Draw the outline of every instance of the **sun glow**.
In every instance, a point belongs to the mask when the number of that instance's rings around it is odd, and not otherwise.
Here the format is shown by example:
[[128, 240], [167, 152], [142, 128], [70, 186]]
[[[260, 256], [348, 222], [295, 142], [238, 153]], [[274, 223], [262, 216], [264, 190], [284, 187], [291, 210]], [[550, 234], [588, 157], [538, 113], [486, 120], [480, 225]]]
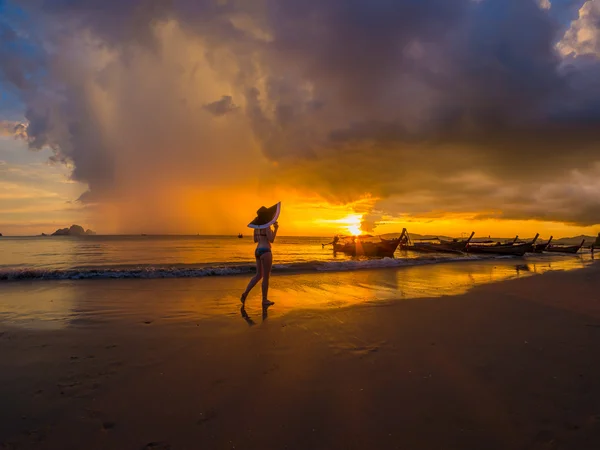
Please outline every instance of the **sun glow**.
[[361, 234], [362, 234], [362, 230], [361, 230], [359, 225], [349, 225], [347, 228], [347, 229], [352, 235], [357, 236]]

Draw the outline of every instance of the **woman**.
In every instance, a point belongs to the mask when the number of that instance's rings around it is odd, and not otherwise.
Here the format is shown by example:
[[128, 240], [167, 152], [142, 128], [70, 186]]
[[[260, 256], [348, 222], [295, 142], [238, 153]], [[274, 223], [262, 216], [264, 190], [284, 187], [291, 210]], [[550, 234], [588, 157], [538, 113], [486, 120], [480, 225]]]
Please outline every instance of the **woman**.
[[272, 266], [272, 258], [271, 245], [274, 241], [279, 227], [277, 221], [274, 221], [273, 228], [269, 227], [254, 230], [254, 242], [258, 244], [255, 253], [256, 263], [257, 267], [256, 274], [250, 281], [245, 291], [241, 296], [241, 302], [244, 304], [247, 297], [254, 286], [262, 279], [262, 304], [264, 308], [275, 304], [268, 299], [269, 280]]

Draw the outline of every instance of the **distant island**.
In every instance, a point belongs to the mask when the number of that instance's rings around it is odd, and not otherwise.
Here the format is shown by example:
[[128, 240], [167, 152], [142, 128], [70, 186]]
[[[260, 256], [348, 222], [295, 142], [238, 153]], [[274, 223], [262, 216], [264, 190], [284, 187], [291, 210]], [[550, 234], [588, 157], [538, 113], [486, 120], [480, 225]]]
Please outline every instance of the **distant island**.
[[56, 230], [51, 236], [74, 236], [93, 235], [97, 233], [89, 229], [84, 231], [84, 228], [79, 225], [74, 224], [69, 228], [64, 228]]

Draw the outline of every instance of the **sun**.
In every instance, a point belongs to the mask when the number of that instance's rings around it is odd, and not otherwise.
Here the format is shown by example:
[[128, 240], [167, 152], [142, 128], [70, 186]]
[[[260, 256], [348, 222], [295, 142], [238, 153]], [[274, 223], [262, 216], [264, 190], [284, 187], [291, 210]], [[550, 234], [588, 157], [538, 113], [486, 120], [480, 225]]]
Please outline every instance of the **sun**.
[[349, 225], [347, 228], [350, 233], [355, 236], [362, 234], [362, 230], [361, 230], [359, 225]]

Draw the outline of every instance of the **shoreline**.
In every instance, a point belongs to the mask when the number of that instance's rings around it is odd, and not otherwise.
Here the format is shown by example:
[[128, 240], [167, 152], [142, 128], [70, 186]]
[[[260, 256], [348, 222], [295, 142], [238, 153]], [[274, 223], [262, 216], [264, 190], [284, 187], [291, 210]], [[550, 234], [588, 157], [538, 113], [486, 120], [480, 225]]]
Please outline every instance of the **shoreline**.
[[[256, 272], [256, 264], [251, 261], [239, 261], [235, 262], [215, 262], [166, 265], [149, 264], [145, 265], [133, 264], [126, 264], [106, 266], [84, 266], [57, 268], [16, 268], [0, 267], [0, 283], [26, 281], [77, 280], [142, 279], [190, 279], [210, 277], [244, 276]], [[396, 269], [453, 263], [462, 264], [496, 262], [500, 264], [506, 261], [510, 264], [532, 265], [555, 264], [567, 266], [593, 264], [596, 259], [593, 253], [587, 252], [575, 255], [561, 254], [531, 254], [521, 257], [497, 255], [464, 255], [460, 256], [438, 255], [403, 254], [404, 257], [386, 258], [343, 259], [338, 261], [318, 260], [295, 262], [276, 262], [273, 266], [273, 275], [297, 275], [385, 269]]]
[[[35, 328], [67, 328], [72, 321], [86, 321], [90, 315], [95, 321], [108, 307], [116, 319], [123, 320], [136, 314], [141, 305], [139, 297], [147, 294], [146, 301], [151, 303], [153, 309], [165, 315], [176, 314], [181, 320], [208, 319], [229, 314], [241, 305], [239, 298], [250, 278], [249, 274], [187, 278], [46, 280], [21, 280], [2, 283], [4, 295], [0, 302], [0, 325], [14, 322], [16, 326]], [[277, 303], [272, 309], [272, 315], [288, 314], [298, 309], [315, 309], [319, 310], [364, 304], [396, 302], [414, 298], [434, 298], [464, 294], [477, 286], [558, 271], [571, 271], [599, 265], [596, 261], [575, 257], [568, 257], [561, 259], [542, 259], [528, 264], [521, 258], [507, 258], [424, 264], [354, 270], [283, 273], [273, 273], [269, 297]], [[247, 304], [250, 308], [257, 303], [260, 296], [260, 284], [250, 294]], [[172, 297], [173, 301], [163, 303], [161, 295]], [[125, 294], [126, 298], [117, 300], [119, 294]]]
[[[172, 449], [218, 448], [359, 449], [367, 448], [546, 449], [589, 449], [600, 446], [600, 357], [596, 356], [600, 339], [600, 264], [594, 264], [580, 270], [555, 270], [538, 275], [489, 265], [474, 274], [461, 265], [356, 272], [337, 274], [276, 276], [276, 304], [263, 317], [256, 292], [248, 302], [247, 313], [253, 324], [240, 314], [239, 300], [234, 295], [248, 279], [244, 277], [195, 280], [93, 280], [82, 282], [12, 283], [7, 296], [32, 303], [26, 314], [38, 313], [38, 321], [0, 322], [0, 435], [0, 449]], [[447, 279], [444, 290], [434, 287]], [[420, 286], [427, 279], [432, 287]]]

